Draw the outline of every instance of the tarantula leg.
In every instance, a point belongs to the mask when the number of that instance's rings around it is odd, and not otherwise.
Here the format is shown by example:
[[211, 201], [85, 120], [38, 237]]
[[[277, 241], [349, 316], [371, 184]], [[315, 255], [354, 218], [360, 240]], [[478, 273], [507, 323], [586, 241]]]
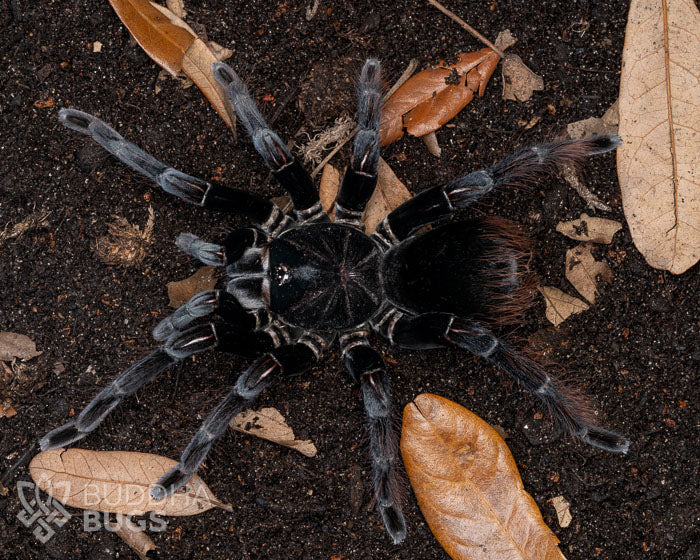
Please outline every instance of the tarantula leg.
[[406, 535], [406, 525], [401, 506], [402, 502], [397, 471], [398, 457], [398, 445], [391, 415], [390, 383], [383, 360], [377, 351], [372, 348], [366, 338], [367, 332], [357, 331], [341, 336], [341, 345], [344, 364], [351, 377], [360, 384], [369, 428], [370, 450], [377, 507], [386, 529], [395, 544], [402, 542]]
[[464, 177], [425, 190], [393, 210], [377, 227], [378, 236], [389, 245], [397, 243], [405, 239], [415, 230], [450, 214], [457, 208], [466, 206], [476, 201], [494, 189], [505, 186], [523, 186], [535, 183], [542, 178], [555, 172], [560, 163], [579, 163], [586, 157], [611, 151], [620, 145], [620, 138], [615, 135], [599, 135], [577, 140], [562, 140], [551, 143], [525, 148], [488, 168], [475, 171]]
[[250, 406], [261, 392], [268, 387], [279, 377], [299, 374], [309, 369], [318, 359], [325, 345], [323, 339], [310, 336], [301, 339], [295, 343], [281, 346], [258, 358], [237, 380], [234, 386], [226, 397], [207, 417], [182, 454], [178, 464], [163, 475], [152, 489], [151, 494], [154, 499], [161, 500], [176, 491], [185, 484], [198, 469], [216, 440], [225, 432], [231, 419], [237, 414]]
[[369, 59], [364, 64], [358, 86], [358, 117], [359, 131], [355, 138], [351, 165], [346, 172], [335, 203], [337, 222], [359, 225], [367, 203], [373, 194], [377, 181], [377, 169], [379, 158], [379, 130], [381, 99], [380, 61]]
[[208, 290], [195, 295], [186, 303], [181, 306], [173, 313], [158, 323], [153, 332], [154, 339], [158, 341], [165, 341], [175, 333], [181, 331], [197, 318], [214, 313], [221, 317], [229, 325], [233, 325], [239, 331], [243, 332], [255, 330], [269, 323], [269, 315], [265, 312], [255, 313], [243, 308], [236, 298], [224, 290]]
[[102, 421], [119, 403], [125, 397], [133, 393], [161, 372], [176, 362], [188, 356], [213, 348], [218, 344], [217, 328], [213, 324], [196, 326], [184, 332], [176, 332], [163, 346], [152, 351], [149, 355], [130, 366], [93, 398], [78, 416], [76, 420], [51, 431], [39, 441], [42, 450], [64, 447], [84, 437], [98, 426]]
[[311, 222], [327, 218], [321, 207], [318, 192], [309, 174], [294, 157], [276, 133], [270, 129], [255, 103], [247, 87], [231, 67], [220, 61], [211, 65], [216, 81], [221, 85], [234, 108], [239, 119], [251, 137], [254, 147], [283, 187], [289, 194], [294, 207], [297, 220], [301, 222]]
[[616, 433], [597, 426], [594, 415], [584, 395], [574, 387], [550, 376], [541, 365], [519, 353], [503, 342], [481, 324], [475, 321], [445, 313], [431, 313], [410, 317], [400, 314], [383, 332], [394, 343], [405, 348], [422, 349], [443, 347], [454, 344], [484, 358], [508, 374], [525, 390], [537, 397], [547, 408], [555, 421], [568, 433], [593, 446], [615, 453], [627, 453], [630, 443], [628, 439]]
[[203, 180], [186, 174], [162, 163], [131, 142], [125, 139], [105, 122], [87, 113], [71, 109], [62, 109], [59, 113], [59, 120], [67, 127], [89, 136], [114, 156], [127, 165], [155, 182], [167, 192], [186, 201], [203, 207], [247, 216], [265, 231], [270, 233], [278, 231], [289, 221], [273, 203], [259, 196], [244, 190], [229, 188], [216, 184], [211, 184]]

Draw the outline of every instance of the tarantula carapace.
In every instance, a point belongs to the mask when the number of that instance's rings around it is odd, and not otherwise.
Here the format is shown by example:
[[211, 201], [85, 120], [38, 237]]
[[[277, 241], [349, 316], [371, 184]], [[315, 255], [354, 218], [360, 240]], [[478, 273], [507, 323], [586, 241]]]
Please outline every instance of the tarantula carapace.
[[[459, 346], [498, 366], [539, 399], [567, 432], [590, 444], [614, 452], [626, 452], [629, 441], [597, 426], [583, 396], [493, 335], [492, 326], [516, 321], [522, 312], [530, 286], [527, 281], [527, 244], [510, 223], [490, 217], [436, 225], [420, 235], [414, 232], [475, 201], [495, 188], [533, 182], [554, 170], [557, 165], [612, 150], [619, 145], [618, 137], [606, 135], [529, 147], [494, 165], [424, 191], [392, 211], [370, 235], [366, 235], [360, 219], [377, 182], [381, 94], [379, 62], [367, 59], [358, 84], [358, 132], [355, 139], [351, 164], [345, 175], [335, 203], [336, 218], [333, 224], [323, 211], [312, 179], [263, 119], [245, 85], [228, 65], [215, 63], [213, 71], [262, 158], [291, 197], [294, 216], [285, 215], [275, 204], [253, 193], [203, 181], [160, 163], [94, 116], [68, 108], [59, 112], [65, 126], [90, 136], [121, 161], [150, 178], [169, 193], [200, 206], [246, 216], [254, 227], [232, 231], [221, 245], [205, 242], [191, 234], [180, 234], [176, 244], [188, 254], [209, 265], [226, 267], [227, 289], [201, 292], [156, 326], [153, 337], [163, 344], [119, 375], [86, 406], [75, 420], [51, 431], [40, 442], [42, 450], [66, 446], [90, 434], [119, 402], [173, 363], [199, 352], [215, 348], [255, 359], [239, 377], [231, 391], [207, 417], [182, 454], [178, 465], [163, 475], [151, 492], [159, 500], [180, 488], [195, 473], [234, 415], [251, 405], [255, 398], [277, 379], [309, 370], [337, 336], [343, 361], [353, 381], [359, 382], [369, 425], [370, 452], [377, 508], [394, 543], [404, 540], [406, 529], [397, 489], [398, 450], [391, 409], [390, 384], [381, 355], [369, 344], [372, 330], [402, 348], [423, 349]], [[214, 314], [219, 320], [187, 327], [197, 318]]]

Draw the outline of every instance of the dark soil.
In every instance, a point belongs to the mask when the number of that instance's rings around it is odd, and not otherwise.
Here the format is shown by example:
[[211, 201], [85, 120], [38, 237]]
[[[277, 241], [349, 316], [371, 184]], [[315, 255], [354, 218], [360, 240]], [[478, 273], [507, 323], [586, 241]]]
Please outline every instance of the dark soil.
[[[281, 194], [245, 137], [235, 140], [198, 90], [167, 78], [155, 94], [158, 68], [131, 40], [107, 2], [3, 0], [0, 36], [0, 225], [15, 225], [35, 208], [50, 211], [49, 226], [0, 245], [0, 330], [28, 334], [44, 353], [3, 375], [2, 397], [11, 399], [17, 415], [1, 419], [0, 468], [5, 472], [44, 432], [64, 422], [116, 374], [151, 347], [150, 329], [168, 313], [166, 283], [189, 276], [198, 265], [177, 251], [172, 240], [183, 230], [214, 240], [241, 221], [179, 203], [113, 159], [102, 157], [89, 141], [58, 125], [57, 110], [69, 106], [95, 113], [164, 162], [203, 178], [221, 176], [231, 184], [273, 197]], [[569, 559], [698, 559], [697, 434], [692, 413], [700, 359], [697, 267], [678, 277], [649, 267], [632, 243], [626, 227], [597, 253], [613, 267], [614, 278], [591, 310], [572, 317], [556, 330], [546, 321], [541, 297], [512, 336], [532, 340], [593, 396], [603, 424], [629, 436], [633, 443], [627, 456], [611, 455], [553, 435], [549, 423], [533, 419], [539, 407], [494, 369], [461, 351], [407, 352], [376, 341], [388, 363], [397, 413], [420, 392], [434, 392], [457, 401], [504, 431], [525, 483]], [[363, 410], [358, 389], [347, 380], [334, 350], [308, 377], [310, 385], [294, 378], [267, 392], [259, 404], [279, 407], [299, 436], [313, 440], [320, 451], [314, 459], [255, 438], [231, 432], [213, 450], [201, 474], [219, 498], [234, 505], [234, 513], [215, 509], [195, 517], [170, 518], [166, 532], [152, 534], [163, 558], [446, 559], [424, 521], [411, 492], [407, 500], [408, 538], [399, 547], [391, 544], [371, 504]], [[204, 25], [209, 38], [234, 49], [233, 65], [240, 70], [281, 136], [300, 142], [332, 123], [343, 109], [353, 114], [352, 85], [366, 55], [382, 59], [388, 85], [396, 80], [412, 57], [425, 64], [482, 46], [426, 3], [417, 1], [367, 2], [321, 1], [311, 22], [304, 15], [313, 2], [187, 1], [188, 20]], [[483, 0], [452, 8], [491, 39], [508, 27], [520, 41], [512, 48], [546, 83], [526, 104], [500, 100], [501, 76], [494, 76], [483, 98], [474, 101], [438, 134], [444, 155], [438, 161], [413, 137], [387, 147], [383, 156], [413, 192], [493, 162], [523, 145], [561, 135], [568, 122], [601, 115], [616, 98], [628, 2], [581, 0], [540, 2]], [[203, 418], [247, 363], [241, 359], [211, 354], [190, 359], [128, 399], [82, 445], [93, 449], [145, 451], [176, 458]], [[577, 244], [554, 231], [557, 223], [591, 210], [560, 178], [528, 192], [495, 192], [476, 211], [503, 215], [522, 223], [534, 240], [533, 267], [542, 283], [575, 293], [564, 277], [565, 251]], [[4, 480], [8, 492], [0, 497], [0, 558], [130, 558], [135, 555], [114, 534], [85, 532], [74, 518], [44, 546], [18, 521], [17, 481], [30, 480], [26, 465]], [[143, 263], [131, 268], [109, 267], [97, 258], [92, 246], [116, 214], [143, 226], [151, 205], [156, 213], [154, 241]], [[591, 159], [585, 182], [613, 211], [604, 216], [624, 222], [613, 154]], [[560, 528], [550, 499], [561, 494], [571, 503], [572, 524]], [[355, 515], [348, 496], [359, 480], [364, 486], [363, 504]], [[300, 110], [300, 93], [316, 88], [332, 97], [325, 104], [307, 95]], [[523, 428], [542, 423], [534, 436]], [[347, 146], [336, 161], [347, 161]]]

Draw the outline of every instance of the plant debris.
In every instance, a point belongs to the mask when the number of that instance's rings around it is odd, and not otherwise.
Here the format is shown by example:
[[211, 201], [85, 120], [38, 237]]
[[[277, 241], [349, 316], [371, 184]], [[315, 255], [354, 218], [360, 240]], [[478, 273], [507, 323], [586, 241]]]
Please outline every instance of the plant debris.
[[7, 240], [15, 238], [18, 239], [26, 232], [35, 229], [47, 228], [49, 225], [48, 219], [47, 219], [51, 212], [44, 210], [34, 211], [22, 221], [12, 226], [5, 226], [0, 232], [0, 249]]
[[566, 256], [566, 278], [583, 297], [589, 302], [593, 304], [599, 292], [598, 288], [600, 281], [610, 282], [613, 276], [612, 271], [606, 262], [595, 260], [591, 252], [591, 245], [583, 243], [574, 248], [567, 251]]
[[148, 247], [151, 243], [155, 218], [153, 209], [149, 205], [149, 216], [143, 230], [129, 223], [124, 217], [114, 216], [114, 221], [108, 225], [108, 234], [97, 239], [94, 245], [94, 250], [98, 258], [105, 264], [124, 267], [134, 266], [142, 262], [148, 252]]
[[269, 407], [258, 410], [246, 410], [238, 414], [230, 421], [229, 426], [235, 430], [277, 443], [295, 450], [308, 457], [316, 456], [317, 450], [314, 444], [309, 440], [300, 440], [296, 439], [293, 431], [286, 422], [285, 418], [277, 409]]
[[451, 558], [466, 560], [500, 560], [504, 558], [540, 560], [560, 560], [564, 558], [558, 546], [559, 541], [544, 522], [535, 501], [525, 490], [515, 462], [508, 447], [498, 433], [482, 419], [454, 402], [432, 394], [421, 394], [404, 408], [401, 441], [401, 451], [407, 473], [422, 512], [432, 532]]
[[0, 332], [0, 361], [5, 361], [9, 362], [16, 358], [23, 360], [29, 360], [43, 353], [36, 350], [36, 344], [26, 335], [9, 332]]
[[570, 512], [570, 503], [566, 501], [563, 496], [557, 496], [551, 499], [551, 503], [555, 509], [560, 527], [565, 528], [569, 526], [572, 520], [572, 516]]
[[558, 326], [571, 315], [584, 311], [589, 309], [589, 305], [577, 298], [569, 295], [557, 288], [545, 286], [541, 286], [537, 288], [542, 294], [546, 303], [546, 309], [545, 313], [546, 317], [554, 326]]
[[559, 222], [556, 227], [556, 231], [574, 240], [598, 243], [611, 244], [614, 234], [620, 230], [622, 226], [619, 222], [604, 218], [592, 217], [584, 213], [578, 219], [565, 222]]
[[502, 98], [505, 100], [510, 100], [524, 102], [530, 99], [534, 91], [540, 91], [544, 89], [544, 80], [527, 67], [519, 56], [514, 54], [507, 54], [503, 60], [501, 65], [503, 83]]
[[624, 211], [633, 241], [650, 266], [679, 275], [700, 261], [700, 150], [697, 145], [700, 122], [700, 13], [694, 0], [677, 0], [666, 2], [655, 0], [635, 0], [630, 5], [623, 53], [619, 103], [620, 135], [623, 141], [617, 152], [617, 167]]
[[205, 266], [198, 269], [194, 274], [187, 278], [179, 281], [175, 281], [167, 283], [167, 288], [170, 307], [177, 308], [184, 304], [193, 296], [203, 291], [209, 290], [214, 288], [217, 282], [216, 273], [216, 267], [212, 266]]
[[140, 560], [148, 560], [148, 552], [156, 549], [156, 546], [146, 532], [137, 525], [128, 517], [121, 514], [117, 514], [115, 523], [112, 529], [119, 537], [123, 539], [126, 544], [136, 552]]

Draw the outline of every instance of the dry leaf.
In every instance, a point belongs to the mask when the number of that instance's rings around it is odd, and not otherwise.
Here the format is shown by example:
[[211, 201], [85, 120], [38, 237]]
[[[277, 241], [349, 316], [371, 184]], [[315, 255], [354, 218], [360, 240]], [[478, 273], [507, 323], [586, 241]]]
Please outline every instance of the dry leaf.
[[591, 304], [595, 303], [595, 299], [598, 294], [598, 285], [600, 281], [611, 282], [613, 275], [612, 271], [607, 263], [603, 261], [596, 261], [591, 252], [591, 244], [581, 244], [576, 247], [567, 251], [566, 256], [566, 277], [578, 292]]
[[114, 216], [115, 221], [108, 225], [108, 235], [99, 237], [94, 244], [94, 250], [98, 258], [105, 264], [126, 267], [134, 266], [142, 261], [147, 256], [147, 249], [152, 240], [154, 221], [154, 210], [149, 205], [149, 217], [142, 232], [138, 226], [133, 226], [124, 217]]
[[[401, 204], [412, 197], [410, 192], [394, 173], [388, 164], [380, 157], [378, 168], [378, 181], [374, 192], [367, 205], [362, 221], [367, 232], [373, 232], [386, 215]], [[340, 174], [332, 165], [325, 164], [319, 188], [319, 193], [324, 211], [329, 212], [332, 220], [334, 217], [334, 210], [333, 205], [339, 189], [340, 181]]]
[[633, 0], [629, 10], [620, 81], [619, 113], [622, 144], [617, 151], [617, 165], [625, 215], [635, 244], [651, 266], [678, 274], [687, 270], [700, 260], [700, 36], [700, 13], [693, 0]]
[[133, 549], [141, 560], [149, 560], [147, 555], [150, 550], [155, 550], [156, 546], [146, 532], [137, 525], [128, 517], [118, 513], [116, 517], [116, 522], [112, 528], [116, 534], [120, 536], [129, 547]]
[[185, 303], [193, 296], [201, 292], [209, 290], [214, 288], [217, 282], [216, 273], [216, 267], [212, 266], [205, 266], [200, 268], [192, 275], [184, 280], [171, 282], [167, 283], [167, 288], [169, 300], [169, 306], [175, 308], [179, 307]]
[[554, 326], [558, 326], [572, 314], [576, 314], [589, 309], [589, 305], [577, 298], [569, 295], [554, 287], [541, 286], [537, 288], [545, 298], [546, 306], [546, 317]]
[[431, 154], [439, 158], [441, 155], [441, 149], [438, 141], [435, 132], [431, 132], [431, 133], [424, 135], [422, 139], [426, 147]]
[[533, 91], [540, 91], [544, 89], [544, 84], [543, 79], [527, 67], [519, 56], [512, 54], [507, 54], [502, 61], [502, 73], [503, 87], [502, 98], [505, 100], [517, 100], [523, 102], [529, 100], [532, 95]]
[[317, 450], [314, 444], [309, 440], [296, 440], [292, 429], [288, 425], [283, 415], [276, 408], [264, 408], [257, 411], [251, 410], [242, 411], [230, 421], [229, 426], [235, 430], [277, 443], [298, 451], [308, 457], [316, 456]]
[[178, 17], [182, 19], [186, 18], [186, 13], [184, 9], [184, 0], [166, 0], [166, 5], [169, 10]]
[[7, 399], [6, 398], [5, 402], [0, 404], [0, 418], [10, 418], [16, 415], [17, 413], [12, 404], [11, 400]]
[[211, 71], [211, 65], [217, 61], [217, 57], [186, 23], [167, 8], [148, 0], [109, 0], [116, 13], [149, 57], [175, 77], [181, 71], [191, 78], [204, 94], [229, 128], [233, 129], [235, 122], [235, 112], [226, 99]]
[[36, 350], [36, 344], [26, 335], [8, 332], [0, 332], [0, 361], [11, 361], [15, 358], [26, 360], [33, 358], [43, 353]]
[[617, 124], [609, 124], [604, 121], [603, 118], [595, 117], [590, 117], [590, 118], [567, 124], [567, 130], [568, 136], [573, 139], [578, 139], [599, 134], [617, 134]]
[[596, 243], [610, 244], [615, 233], [620, 230], [622, 226], [619, 222], [613, 220], [595, 217], [591, 217], [584, 213], [577, 219], [566, 222], [557, 223], [556, 230], [571, 239]]
[[545, 524], [534, 500], [524, 489], [516, 464], [505, 442], [486, 422], [458, 404], [433, 394], [421, 394], [404, 408], [401, 450], [405, 467], [423, 514], [431, 530], [446, 552], [454, 559], [500, 560], [505, 559], [560, 560], [564, 558], [558, 546], [558, 539]]
[[409, 134], [419, 137], [433, 132], [449, 121], [470, 102], [476, 93], [481, 97], [489, 80], [499, 61], [499, 56], [490, 49], [483, 49], [475, 52], [457, 55], [455, 64], [447, 64], [443, 61], [436, 67], [419, 72], [406, 81], [383, 105], [380, 128], [380, 142], [383, 147], [402, 137], [405, 129]]
[[29, 465], [30, 475], [37, 486], [62, 503], [71, 507], [131, 515], [140, 515], [151, 511], [165, 516], [184, 516], [197, 514], [215, 507], [232, 510], [231, 506], [219, 501], [198, 475], [193, 476], [184, 487], [163, 500], [155, 501], [149, 491], [162, 475], [178, 463], [174, 460], [153, 454], [122, 451], [97, 451], [75, 448], [44, 451], [36, 455]]
[[565, 528], [569, 526], [572, 520], [572, 516], [570, 512], [570, 503], [565, 500], [563, 496], [558, 496], [551, 499], [552, 504], [555, 509], [560, 527]]

